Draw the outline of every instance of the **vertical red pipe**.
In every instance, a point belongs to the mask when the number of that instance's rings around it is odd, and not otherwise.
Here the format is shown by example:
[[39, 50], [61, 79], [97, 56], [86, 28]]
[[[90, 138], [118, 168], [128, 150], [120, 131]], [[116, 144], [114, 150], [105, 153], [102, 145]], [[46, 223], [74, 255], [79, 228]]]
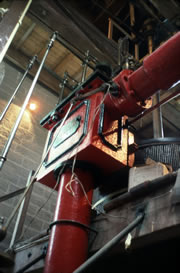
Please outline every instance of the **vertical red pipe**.
[[[88, 232], [85, 228], [68, 223], [62, 223], [52, 226], [51, 234], [49, 243], [48, 250], [46, 257], [44, 273], [71, 273], [86, 260], [87, 256], [88, 244]], [[71, 178], [71, 170], [67, 169], [64, 174], [62, 174], [58, 192], [57, 200], [54, 218], [54, 221], [61, 220], [71, 220], [79, 222], [85, 225], [89, 226], [90, 222], [90, 210], [91, 208], [88, 202], [92, 202], [92, 197], [93, 179], [92, 174], [87, 171], [79, 169], [76, 169], [75, 172], [80, 180], [87, 195], [86, 197], [81, 185], [77, 182], [72, 182], [72, 188], [74, 193], [74, 197], [70, 192], [67, 191], [66, 186]]]

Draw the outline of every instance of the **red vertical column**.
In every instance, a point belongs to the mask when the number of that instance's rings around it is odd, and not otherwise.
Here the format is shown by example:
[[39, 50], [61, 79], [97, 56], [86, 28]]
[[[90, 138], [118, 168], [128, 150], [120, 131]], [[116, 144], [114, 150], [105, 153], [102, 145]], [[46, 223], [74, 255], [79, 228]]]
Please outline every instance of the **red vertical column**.
[[[54, 221], [58, 221], [60, 222], [52, 226], [50, 239], [49, 243], [48, 250], [46, 257], [44, 273], [71, 273], [80, 265], [85, 261], [87, 257], [88, 243], [88, 231], [80, 225], [75, 225], [74, 222], [77, 222], [89, 226], [90, 222], [90, 210], [91, 208], [89, 203], [92, 199], [93, 178], [91, 173], [87, 171], [79, 169], [76, 169], [75, 172], [77, 176], [81, 183], [75, 181], [71, 183], [72, 190], [68, 185], [72, 175], [71, 170], [67, 170], [62, 174], [59, 187], [57, 200], [54, 218]], [[70, 191], [69, 193], [68, 188]], [[67, 220], [69, 221], [62, 221]]]

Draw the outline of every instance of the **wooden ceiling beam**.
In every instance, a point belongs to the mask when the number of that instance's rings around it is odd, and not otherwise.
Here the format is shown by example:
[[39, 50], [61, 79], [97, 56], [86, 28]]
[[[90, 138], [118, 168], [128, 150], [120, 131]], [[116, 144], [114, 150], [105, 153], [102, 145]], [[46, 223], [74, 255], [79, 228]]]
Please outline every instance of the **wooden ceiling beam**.
[[[62, 80], [62, 78], [55, 73], [55, 72], [50, 69], [45, 65], [44, 64], [43, 69], [40, 74], [39, 81], [49, 88], [55, 92], [55, 93], [59, 94], [59, 85]], [[12, 62], [20, 68], [24, 70], [27, 66], [31, 57], [28, 56], [19, 50], [18, 52], [16, 49], [11, 46], [8, 51], [6, 55], [6, 58]], [[36, 73], [39, 66], [40, 65], [36, 62], [30, 71], [30, 73], [29, 74], [34, 77]], [[70, 89], [72, 88], [70, 87], [69, 87]]]
[[65, 65], [66, 65], [67, 62], [71, 60], [70, 59], [74, 58], [73, 57], [73, 55], [69, 52], [63, 56], [59, 62], [54, 68], [53, 71], [54, 69], [54, 71], [59, 73], [59, 68], [61, 72], [61, 69], [60, 68]]
[[[114, 41], [109, 41], [107, 37], [98, 30], [93, 24], [89, 22], [79, 13], [71, 7], [68, 1], [63, 0], [54, 2], [49, 0], [43, 0], [39, 1], [37, 0], [32, 3], [29, 13], [47, 27], [53, 31], [56, 30], [59, 32], [59, 42], [61, 39], [64, 44], [64, 40], [72, 46], [70, 47], [74, 47], [76, 52], [80, 52], [81, 58], [87, 50], [90, 50], [91, 55], [95, 56], [100, 62], [108, 61], [111, 65], [116, 65], [117, 55], [117, 45]], [[42, 10], [48, 11], [48, 17], [42, 16]], [[59, 23], [59, 18], [61, 18], [61, 23]]]
[[[103, 10], [102, 10], [99, 15], [95, 18], [94, 23], [95, 23], [104, 15], [105, 11]], [[106, 7], [107, 9], [111, 7], [112, 5], [116, 0], [113, 0], [109, 2]]]
[[33, 22], [28, 28], [27, 30], [21, 38], [17, 44], [15, 48], [18, 49], [20, 49], [23, 44], [31, 34], [33, 31], [36, 25], [37, 24]]

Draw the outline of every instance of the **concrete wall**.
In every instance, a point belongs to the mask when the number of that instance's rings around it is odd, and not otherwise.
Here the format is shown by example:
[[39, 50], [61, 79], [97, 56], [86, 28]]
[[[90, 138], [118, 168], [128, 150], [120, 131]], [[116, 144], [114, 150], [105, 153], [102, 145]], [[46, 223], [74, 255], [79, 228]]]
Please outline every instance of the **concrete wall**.
[[[47, 134], [47, 131], [39, 125], [39, 121], [54, 107], [57, 101], [57, 97], [49, 91], [38, 84], [37, 84], [33, 93], [32, 100], [37, 102], [37, 110], [33, 112], [26, 110], [8, 155], [8, 159], [5, 163], [3, 168], [0, 172], [0, 196], [12, 192], [25, 186], [27, 179], [30, 170], [35, 170], [40, 162]], [[52, 194], [48, 202], [47, 201], [48, 197], [52, 190], [38, 183], [35, 183], [25, 223], [25, 232], [23, 238], [26, 239], [34, 235], [43, 230], [48, 228], [49, 223], [52, 221], [53, 213], [56, 201], [56, 193]], [[0, 152], [6, 142], [11, 129], [15, 121], [26, 94], [31, 84], [32, 80], [26, 78], [19, 92], [5, 117], [0, 125]], [[4, 69], [2, 64], [1, 66], [0, 97], [0, 111], [1, 113], [13, 93], [18, 83], [22, 76], [23, 75], [13, 67], [6, 63], [4, 63]], [[18, 196], [0, 204], [0, 216], [4, 217], [6, 221], [19, 198]], [[14, 219], [8, 230], [7, 238], [2, 242], [0, 242], [0, 249], [8, 248], [12, 232], [14, 228], [15, 219]], [[32, 223], [32, 219], [41, 206], [42, 208]], [[5, 74], [3, 78], [3, 70]]]

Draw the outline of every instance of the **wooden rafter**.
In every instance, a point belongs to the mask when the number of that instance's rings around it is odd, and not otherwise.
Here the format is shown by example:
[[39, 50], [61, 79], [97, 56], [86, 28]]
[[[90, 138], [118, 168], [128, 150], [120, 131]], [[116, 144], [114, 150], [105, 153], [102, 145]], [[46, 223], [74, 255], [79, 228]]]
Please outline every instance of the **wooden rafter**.
[[26, 41], [33, 31], [36, 25], [37, 24], [33, 22], [28, 28], [26, 32], [24, 34], [19, 41], [16, 46], [16, 49], [20, 49], [24, 42]]
[[[99, 15], [95, 18], [94, 23], [98, 21], [104, 14], [105, 13], [104, 10], [102, 10]], [[109, 1], [109, 2], [106, 7], [107, 9], [111, 7], [112, 5], [116, 0], [113, 0]]]
[[[39, 81], [40, 81], [45, 85], [52, 90], [57, 93], [59, 93], [59, 85], [62, 80], [62, 78], [55, 73], [56, 72], [50, 70], [45, 64], [44, 67], [40, 74]], [[22, 69], [24, 69], [26, 68], [28, 63], [29, 63], [30, 57], [26, 55], [22, 52], [19, 50], [15, 50], [15, 48], [11, 47], [10, 47], [6, 55], [6, 58], [13, 62], [17, 65]], [[36, 62], [30, 71], [30, 75], [34, 77], [39, 66], [38, 62], [37, 64]]]
[[72, 54], [69, 52], [68, 52], [62, 57], [61, 58], [58, 63], [54, 68], [53, 70], [56, 72], [58, 71], [58, 73], [60, 69], [61, 71], [61, 67], [65, 65], [69, 60], [70, 62], [71, 57], [72, 59]]

